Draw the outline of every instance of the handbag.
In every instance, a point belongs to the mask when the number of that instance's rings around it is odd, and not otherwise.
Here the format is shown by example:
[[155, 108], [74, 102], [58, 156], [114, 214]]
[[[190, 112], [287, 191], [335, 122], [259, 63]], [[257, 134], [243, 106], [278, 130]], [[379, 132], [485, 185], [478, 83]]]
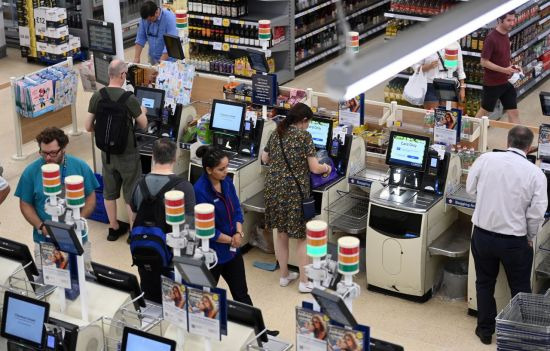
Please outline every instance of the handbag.
[[427, 89], [427, 80], [422, 71], [421, 66], [418, 71], [415, 71], [408, 81], [404, 88], [403, 94], [403, 98], [408, 102], [414, 105], [423, 105]]
[[305, 198], [299, 182], [293, 173], [289, 162], [284, 151], [283, 145], [281, 136], [279, 138], [279, 142], [283, 157], [290, 173], [296, 184], [298, 188], [301, 197], [302, 207], [302, 216], [305, 221], [308, 221], [316, 216], [315, 203], [315, 199], [311, 196]]
[[337, 174], [336, 168], [332, 159], [328, 158], [326, 164], [327, 164], [331, 167], [331, 171], [330, 174], [326, 175], [318, 174], [312, 174], [310, 175], [311, 187], [314, 189], [326, 184], [332, 181], [338, 177], [338, 172]]

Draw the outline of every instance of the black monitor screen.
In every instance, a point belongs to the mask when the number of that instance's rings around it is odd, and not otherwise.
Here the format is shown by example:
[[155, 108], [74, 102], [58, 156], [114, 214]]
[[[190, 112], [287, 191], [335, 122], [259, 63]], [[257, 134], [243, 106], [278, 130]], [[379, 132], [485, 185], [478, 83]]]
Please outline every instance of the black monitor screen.
[[433, 82], [434, 87], [436, 94], [440, 101], [453, 101], [457, 100], [457, 95], [456, 84], [454, 80], [444, 79], [439, 79], [435, 78]]
[[182, 60], [185, 58], [183, 49], [180, 38], [176, 35], [164, 34], [164, 40], [165, 46], [167, 50], [168, 56], [173, 58], [177, 60]]
[[[118, 290], [128, 292], [133, 300], [143, 293], [142, 292], [136, 276], [130, 273], [119, 270], [94, 262], [91, 263], [91, 264], [98, 283], [105, 286]], [[144, 299], [142, 298], [136, 301], [135, 306], [136, 310], [139, 310], [139, 306], [144, 307], [146, 306]]]
[[57, 249], [61, 251], [77, 255], [83, 255], [84, 250], [77, 237], [73, 226], [58, 222], [50, 221], [45, 221], [44, 224]]
[[155, 119], [160, 120], [162, 115], [162, 109], [164, 106], [165, 91], [160, 89], [149, 88], [143, 87], [135, 87], [135, 95], [140, 102], [141, 106], [145, 107], [147, 111], [147, 115], [148, 119]]
[[94, 64], [95, 78], [97, 82], [106, 86], [109, 84], [109, 80], [108, 69], [110, 63], [112, 59], [109, 56], [101, 54], [95, 54], [93, 58], [94, 60]]
[[541, 92], [539, 95], [541, 107], [543, 115], [548, 116], [550, 116], [550, 92]]
[[326, 290], [321, 290], [315, 287], [311, 293], [321, 308], [322, 312], [328, 315], [330, 319], [342, 325], [354, 328], [357, 326], [357, 322], [344, 302], [341, 297], [337, 295]]
[[187, 283], [203, 287], [207, 287], [211, 288], [216, 287], [216, 283], [212, 275], [208, 269], [205, 263], [202, 259], [196, 259], [192, 257], [186, 256], [180, 256], [178, 257], [174, 257], [174, 264], [176, 268]]
[[332, 121], [330, 120], [318, 118], [314, 118], [310, 120], [307, 130], [311, 135], [313, 139], [314, 146], [318, 149], [328, 149], [332, 138]]
[[111, 55], [115, 55], [116, 53], [115, 37], [114, 32], [114, 24], [97, 20], [87, 19], [88, 33], [88, 40], [89, 50], [92, 51], [99, 52]]
[[49, 304], [41, 301], [15, 294], [7, 290], [4, 297], [3, 313], [2, 317], [1, 334], [4, 338], [42, 349], [45, 329], [44, 323], [47, 322], [49, 313]]
[[213, 102], [211, 114], [210, 129], [214, 131], [235, 135], [239, 135], [242, 129], [245, 117], [246, 109], [246, 103], [241, 103], [215, 99]]
[[31, 263], [25, 270], [27, 277], [30, 281], [34, 281], [33, 275], [38, 277], [39, 273], [35, 264], [33, 258], [27, 245], [3, 238], [0, 237], [0, 256], [19, 262], [24, 266], [31, 262]]
[[247, 52], [248, 60], [251, 68], [255, 70], [258, 73], [269, 73], [269, 68], [268, 63], [266, 59], [265, 53], [261, 51], [252, 49], [248, 49]]
[[[265, 327], [261, 310], [257, 308], [244, 303], [228, 300], [227, 303], [228, 320], [232, 322], [250, 327], [254, 329], [256, 335], [258, 335], [264, 331]], [[260, 341], [264, 342], [268, 342], [267, 333], [264, 332], [258, 341], [259, 342], [258, 346], [262, 347]]]
[[122, 342], [120, 350], [123, 351], [176, 351], [176, 341], [127, 327], [124, 326]]
[[390, 137], [386, 159], [386, 164], [393, 166], [410, 168], [422, 171], [425, 165], [430, 139], [425, 137], [392, 131]]

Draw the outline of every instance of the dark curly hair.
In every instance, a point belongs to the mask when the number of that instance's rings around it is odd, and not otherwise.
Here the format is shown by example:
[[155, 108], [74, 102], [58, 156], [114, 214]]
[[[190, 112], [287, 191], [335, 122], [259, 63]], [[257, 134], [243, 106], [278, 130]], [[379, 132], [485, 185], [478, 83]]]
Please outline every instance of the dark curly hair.
[[278, 124], [277, 128], [277, 132], [279, 136], [283, 136], [287, 131], [290, 126], [303, 120], [304, 119], [311, 120], [313, 117], [313, 113], [310, 107], [302, 103], [296, 103], [289, 111], [287, 117]]
[[202, 145], [197, 149], [196, 153], [197, 157], [202, 158], [202, 165], [204, 170], [206, 171], [206, 168], [214, 168], [220, 164], [221, 160], [228, 156], [224, 151], [217, 148], [211, 145]]
[[41, 131], [37, 136], [36, 140], [40, 148], [41, 143], [48, 144], [56, 140], [58, 144], [61, 149], [65, 148], [69, 142], [68, 136], [66, 135], [64, 131], [56, 127], [48, 127]]

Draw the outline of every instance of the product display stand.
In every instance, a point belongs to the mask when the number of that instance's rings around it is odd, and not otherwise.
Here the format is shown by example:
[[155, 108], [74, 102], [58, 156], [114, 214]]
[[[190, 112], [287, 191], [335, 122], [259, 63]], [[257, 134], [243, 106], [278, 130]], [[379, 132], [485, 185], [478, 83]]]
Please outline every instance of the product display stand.
[[[23, 123], [23, 117], [20, 116], [15, 105], [17, 93], [16, 88], [18, 81], [28, 76], [31, 76], [49, 68], [59, 66], [73, 67], [73, 61], [71, 57], [68, 57], [66, 61], [57, 64], [23, 76], [10, 78], [11, 86], [11, 99], [13, 102], [13, 120], [15, 132], [16, 154], [12, 155], [12, 159], [20, 161], [25, 159], [30, 155], [26, 154], [23, 154], [22, 144], [32, 140], [33, 140], [38, 132], [37, 127], [43, 128], [43, 125], [38, 126], [26, 125], [28, 123]], [[72, 123], [72, 129], [69, 135], [78, 135], [81, 133], [78, 129], [75, 104], [70, 104], [70, 117], [65, 115], [65, 109], [62, 109], [47, 113], [37, 118], [43, 119], [47, 119], [51, 116], [55, 116], [55, 120], [48, 124], [62, 127]], [[62, 117], [58, 115], [62, 113]]]

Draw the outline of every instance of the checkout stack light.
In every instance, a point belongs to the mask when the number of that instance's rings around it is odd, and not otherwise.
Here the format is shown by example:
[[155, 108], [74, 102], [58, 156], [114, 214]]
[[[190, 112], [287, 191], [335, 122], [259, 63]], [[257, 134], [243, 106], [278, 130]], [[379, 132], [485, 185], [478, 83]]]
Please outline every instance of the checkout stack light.
[[[271, 39], [271, 21], [269, 20], [259, 20], [258, 23], [259, 24], [258, 37], [261, 43], [268, 43]], [[262, 47], [264, 46], [263, 44]]]
[[357, 53], [359, 50], [359, 32], [351, 31], [349, 32], [348, 33], [348, 37], [346, 42], [347, 46], [349, 52], [353, 53]]
[[214, 205], [206, 203], [201, 204], [195, 205], [194, 209], [195, 215], [195, 234], [197, 238], [201, 239], [202, 243], [201, 248], [203, 252], [209, 252], [209, 239], [215, 236], [215, 209]]
[[455, 42], [450, 45], [447, 46], [444, 50], [444, 63], [446, 68], [456, 68], [458, 64], [458, 57], [459, 47], [458, 43]]
[[165, 193], [165, 205], [166, 223], [173, 226], [182, 225], [185, 221], [185, 208], [184, 193], [181, 191], [173, 190]]
[[85, 202], [84, 179], [82, 176], [76, 175], [65, 177], [66, 197], [67, 206], [73, 208], [80, 208], [84, 206]]
[[314, 259], [314, 264], [319, 261], [320, 258], [324, 257], [327, 253], [328, 231], [328, 227], [326, 222], [318, 220], [314, 220], [306, 223], [306, 230], [307, 244], [306, 249], [307, 255]]
[[176, 15], [176, 26], [179, 31], [183, 30], [188, 28], [188, 17], [187, 10], [176, 10], [175, 17]]
[[347, 236], [339, 239], [338, 242], [338, 269], [339, 273], [343, 274], [346, 278], [358, 273], [359, 272], [360, 252], [360, 243], [359, 239], [354, 237]]
[[55, 197], [61, 193], [61, 185], [60, 168], [58, 164], [49, 163], [42, 166], [41, 168], [42, 172], [42, 176], [43, 190], [44, 194], [51, 197]]

